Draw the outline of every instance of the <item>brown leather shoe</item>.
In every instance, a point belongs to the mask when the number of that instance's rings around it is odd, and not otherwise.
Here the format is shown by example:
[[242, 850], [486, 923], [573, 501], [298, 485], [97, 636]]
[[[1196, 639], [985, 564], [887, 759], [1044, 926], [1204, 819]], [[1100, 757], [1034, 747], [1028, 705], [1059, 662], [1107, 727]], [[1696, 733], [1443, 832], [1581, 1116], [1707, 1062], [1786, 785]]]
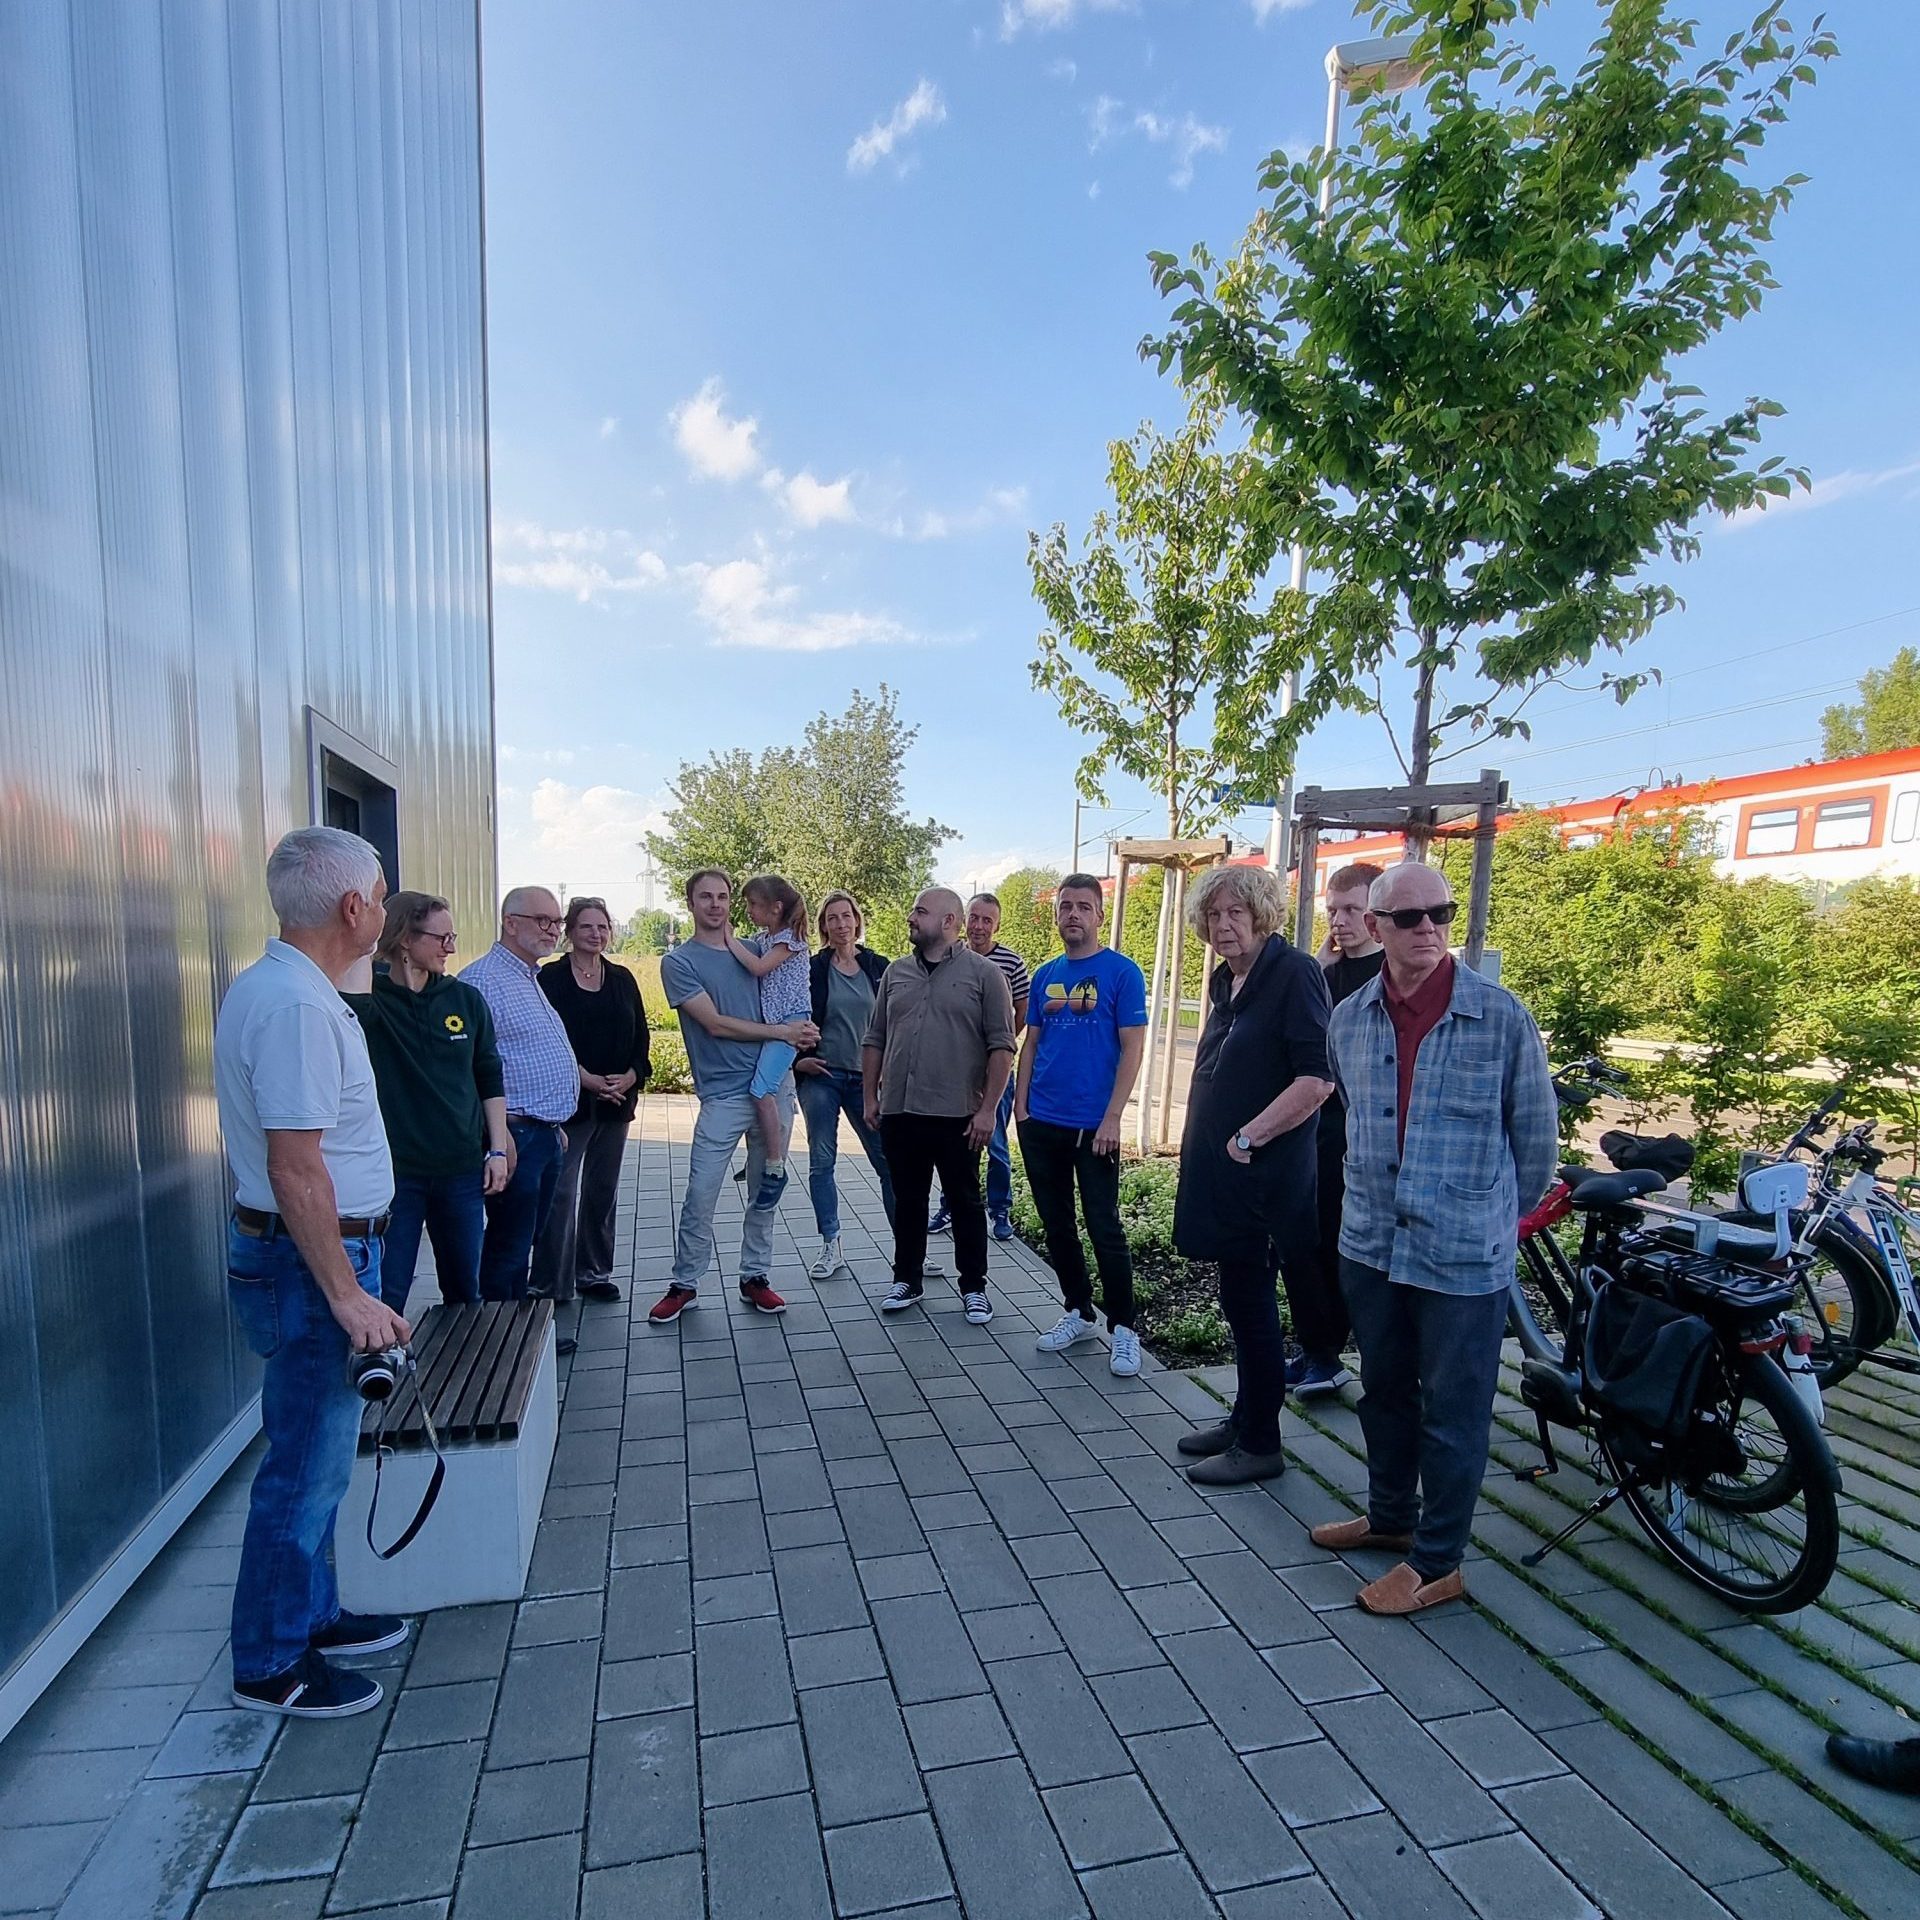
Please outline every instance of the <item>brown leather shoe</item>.
[[1361, 1590], [1356, 1597], [1357, 1604], [1369, 1613], [1388, 1616], [1410, 1615], [1467, 1596], [1462, 1573], [1458, 1568], [1434, 1581], [1425, 1581], [1409, 1563], [1402, 1562]]
[[1315, 1545], [1334, 1551], [1349, 1551], [1364, 1548], [1382, 1548], [1404, 1554], [1411, 1549], [1411, 1534], [1375, 1533], [1365, 1515], [1351, 1519], [1320, 1524], [1311, 1529], [1310, 1538]]

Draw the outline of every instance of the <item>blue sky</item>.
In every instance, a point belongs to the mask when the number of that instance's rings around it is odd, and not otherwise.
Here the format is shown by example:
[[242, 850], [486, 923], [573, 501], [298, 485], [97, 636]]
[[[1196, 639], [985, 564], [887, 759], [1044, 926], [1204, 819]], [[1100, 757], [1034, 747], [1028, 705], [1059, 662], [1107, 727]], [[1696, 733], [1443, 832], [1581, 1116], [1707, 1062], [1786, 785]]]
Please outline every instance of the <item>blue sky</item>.
[[[1078, 742], [1027, 679], [1039, 619], [1026, 572], [1027, 530], [1064, 520], [1076, 541], [1103, 500], [1107, 442], [1150, 416], [1173, 425], [1180, 400], [1135, 351], [1164, 318], [1144, 265], [1148, 249], [1232, 245], [1254, 210], [1261, 157], [1320, 137], [1326, 46], [1361, 31], [1343, 0], [712, 0], [703, 5], [484, 0], [493, 487], [503, 883], [537, 879], [636, 905], [644, 859], [636, 844], [681, 759], [796, 740], [809, 717], [885, 680], [922, 733], [909, 765], [910, 804], [959, 830], [940, 867], [962, 885], [1069, 855]], [[1522, 799], [1543, 800], [1804, 760], [1817, 748], [1819, 710], [1920, 632], [1920, 408], [1916, 408], [1913, 120], [1920, 9], [1843, 2], [1828, 9], [1843, 46], [1770, 151], [1769, 169], [1811, 175], [1770, 250], [1781, 290], [1688, 365], [1714, 404], [1764, 392], [1788, 407], [1767, 448], [1813, 470], [1814, 492], [1750, 525], [1705, 528], [1703, 556], [1675, 578], [1687, 603], [1633, 657], [1669, 676], [1627, 706], [1556, 689], [1535, 702], [1536, 738], [1490, 751]], [[1300, 775], [1325, 786], [1384, 782], [1395, 770], [1377, 721], [1341, 716], [1313, 736]], [[1538, 35], [1570, 67], [1595, 16], [1584, 0], [1552, 0]], [[1117, 782], [1089, 838], [1152, 800]], [[1716, 24], [1752, 9], [1699, 0]]]

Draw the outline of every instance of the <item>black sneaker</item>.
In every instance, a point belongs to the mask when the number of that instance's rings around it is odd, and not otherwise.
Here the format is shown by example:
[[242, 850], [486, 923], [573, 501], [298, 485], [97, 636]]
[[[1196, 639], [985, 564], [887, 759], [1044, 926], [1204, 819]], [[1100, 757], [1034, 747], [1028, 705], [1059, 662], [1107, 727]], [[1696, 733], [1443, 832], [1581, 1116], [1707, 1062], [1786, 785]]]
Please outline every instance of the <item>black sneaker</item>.
[[384, 1651], [404, 1644], [409, 1633], [405, 1620], [397, 1616], [357, 1614], [343, 1610], [328, 1626], [313, 1633], [310, 1638], [311, 1649], [322, 1655], [361, 1655]]
[[377, 1707], [384, 1694], [380, 1684], [366, 1675], [332, 1667], [317, 1653], [310, 1650], [301, 1662], [285, 1672], [262, 1681], [235, 1682], [230, 1695], [238, 1707], [306, 1719], [345, 1718]]

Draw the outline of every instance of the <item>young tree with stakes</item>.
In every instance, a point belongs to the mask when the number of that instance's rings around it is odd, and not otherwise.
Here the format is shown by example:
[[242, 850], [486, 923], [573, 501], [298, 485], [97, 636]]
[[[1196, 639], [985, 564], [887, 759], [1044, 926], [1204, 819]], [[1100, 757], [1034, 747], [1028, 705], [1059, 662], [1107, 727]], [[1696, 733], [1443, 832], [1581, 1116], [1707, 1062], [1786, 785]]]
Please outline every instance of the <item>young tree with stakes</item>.
[[[1507, 35], [1541, 0], [1407, 0], [1370, 9], [1376, 33], [1411, 35], [1420, 87], [1360, 104], [1357, 151], [1268, 160], [1261, 183], [1269, 197], [1235, 258], [1152, 256], [1157, 286], [1177, 301], [1168, 331], [1141, 351], [1238, 414], [1263, 462], [1247, 513], [1263, 525], [1262, 553], [1297, 540], [1325, 583], [1285, 608], [1307, 666], [1302, 696], [1275, 728], [1284, 755], [1334, 708], [1378, 713], [1411, 784], [1426, 784], [1448, 737], [1527, 736], [1523, 708], [1538, 690], [1640, 641], [1678, 596], [1641, 572], [1661, 552], [1677, 563], [1696, 553], [1695, 522], [1785, 495], [1805, 474], [1749, 458], [1777, 404], [1758, 398], [1714, 419], [1676, 375], [1684, 355], [1756, 307], [1773, 281], [1761, 251], [1800, 178], [1768, 183], [1753, 176], [1763, 142], [1836, 45], [1819, 21], [1797, 37], [1775, 3], [1697, 64], [1694, 26], [1659, 0], [1611, 0], [1587, 61], [1569, 83]], [[1388, 716], [1385, 674], [1397, 664], [1414, 678], [1404, 737]], [[1599, 682], [1624, 701], [1650, 673], [1605, 667]], [[1452, 674], [1475, 681], [1442, 705]], [[1333, 194], [1324, 216], [1317, 197], [1329, 169]]]

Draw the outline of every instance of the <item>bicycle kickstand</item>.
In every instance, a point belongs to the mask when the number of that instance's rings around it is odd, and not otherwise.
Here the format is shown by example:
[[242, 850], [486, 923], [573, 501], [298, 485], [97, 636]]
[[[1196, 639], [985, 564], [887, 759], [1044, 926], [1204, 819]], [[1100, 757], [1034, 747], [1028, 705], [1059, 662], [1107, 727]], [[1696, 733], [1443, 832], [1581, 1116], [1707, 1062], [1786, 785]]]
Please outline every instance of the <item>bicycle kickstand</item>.
[[1539, 1465], [1513, 1468], [1513, 1478], [1532, 1484], [1541, 1478], [1556, 1473], [1559, 1465], [1552, 1440], [1548, 1421], [1544, 1412], [1536, 1410], [1540, 1446], [1543, 1458]]
[[1534, 1552], [1524, 1555], [1520, 1564], [1530, 1568], [1539, 1566], [1547, 1555], [1564, 1544], [1582, 1527], [1606, 1511], [1620, 1496], [1622, 1490], [1618, 1484], [1607, 1486], [1593, 1502], [1573, 1519], [1557, 1534]]

